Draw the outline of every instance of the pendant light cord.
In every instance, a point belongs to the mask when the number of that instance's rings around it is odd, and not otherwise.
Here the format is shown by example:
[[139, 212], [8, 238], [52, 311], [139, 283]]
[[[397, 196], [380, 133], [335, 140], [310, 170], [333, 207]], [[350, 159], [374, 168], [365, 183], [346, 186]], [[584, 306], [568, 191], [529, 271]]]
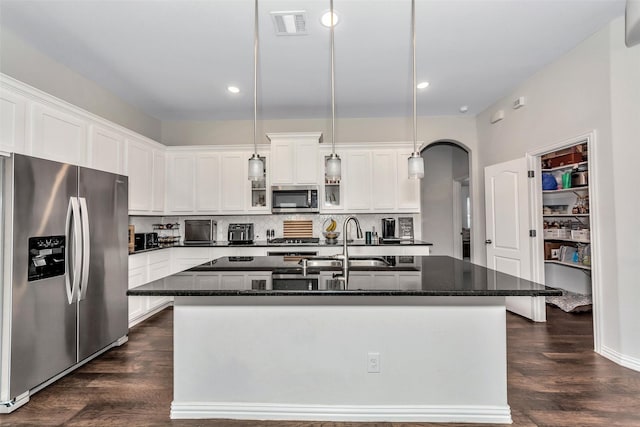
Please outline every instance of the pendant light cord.
[[330, 60], [331, 68], [331, 96], [332, 118], [331, 126], [332, 150], [332, 155], [335, 155], [335, 92], [334, 49], [334, 17], [333, 0], [330, 0], [330, 52], [331, 62]]
[[254, 95], [254, 125], [253, 129], [254, 149], [254, 155], [257, 155], [257, 83], [258, 61], [258, 30], [259, 32], [258, 23], [258, 0], [255, 0], [254, 10]]
[[413, 97], [413, 141], [414, 153], [417, 153], [417, 97], [416, 90], [417, 92], [416, 71], [416, 39], [415, 16], [415, 0], [412, 0], [412, 8], [411, 12], [412, 16], [412, 76], [413, 85], [412, 87]]

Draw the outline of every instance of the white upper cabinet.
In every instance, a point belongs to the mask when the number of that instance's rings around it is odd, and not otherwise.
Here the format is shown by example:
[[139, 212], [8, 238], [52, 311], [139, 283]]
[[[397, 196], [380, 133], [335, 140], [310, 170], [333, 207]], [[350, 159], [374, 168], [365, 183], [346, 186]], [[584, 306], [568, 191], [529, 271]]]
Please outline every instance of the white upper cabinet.
[[220, 192], [221, 188], [220, 181], [221, 176], [220, 157], [220, 153], [207, 153], [205, 154], [200, 154], [196, 160], [196, 166], [195, 170], [196, 176], [195, 180], [196, 184], [196, 211], [204, 213], [209, 212], [216, 212], [220, 210]]
[[271, 143], [271, 154], [272, 160], [271, 181], [273, 185], [284, 184], [292, 184], [294, 181], [294, 156], [292, 143], [285, 141], [277, 141]]
[[125, 140], [126, 148], [126, 172], [129, 177], [129, 214], [147, 214], [160, 213], [164, 212], [165, 178], [165, 164], [164, 153], [161, 147], [141, 139], [127, 139]]
[[167, 209], [168, 213], [187, 213], [195, 211], [195, 190], [196, 154], [189, 152], [168, 153], [168, 167], [167, 192]]
[[313, 133], [271, 133], [267, 135], [271, 142], [270, 179], [272, 185], [301, 185], [318, 184], [318, 160], [319, 144], [322, 134], [317, 132]]
[[156, 213], [163, 213], [165, 209], [166, 189], [165, 185], [166, 177], [166, 158], [164, 150], [158, 149], [153, 150], [153, 170], [152, 177], [153, 175], [152, 186], [152, 211]]
[[21, 95], [10, 92], [2, 88], [0, 91], [0, 151], [12, 152], [26, 154], [27, 150], [26, 143], [26, 117], [27, 99]]
[[372, 207], [372, 164], [370, 151], [348, 151], [346, 154], [346, 173], [343, 173], [346, 190], [346, 205], [347, 211], [369, 211]]
[[32, 155], [51, 160], [85, 166], [85, 160], [87, 141], [87, 121], [71, 113], [46, 106], [35, 102], [32, 107]]
[[398, 181], [396, 154], [396, 150], [377, 150], [372, 152], [372, 182], [373, 190], [375, 195], [372, 199], [372, 208], [375, 210], [384, 210], [391, 211], [396, 209], [396, 196], [398, 189], [397, 181]]
[[114, 173], [122, 174], [124, 171], [124, 136], [115, 130], [109, 129], [103, 126], [92, 124], [90, 127], [89, 141], [87, 155], [88, 153], [88, 167]]
[[221, 187], [221, 208], [224, 213], [244, 213], [247, 203], [248, 198], [247, 194], [249, 183], [247, 172], [248, 157], [250, 156], [248, 152], [226, 152], [221, 154], [221, 173], [220, 177]]

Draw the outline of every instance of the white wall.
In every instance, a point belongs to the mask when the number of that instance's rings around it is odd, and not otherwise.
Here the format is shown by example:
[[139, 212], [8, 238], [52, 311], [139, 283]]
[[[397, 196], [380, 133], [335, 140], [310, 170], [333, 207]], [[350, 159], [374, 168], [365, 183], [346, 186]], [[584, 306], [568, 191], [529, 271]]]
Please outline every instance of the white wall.
[[[560, 59], [549, 65], [476, 117], [480, 150], [479, 170], [473, 175], [477, 181], [482, 180], [484, 166], [522, 157], [527, 153], [593, 131], [597, 134], [590, 160], [593, 195], [597, 195], [597, 201], [592, 199], [592, 213], [598, 218], [600, 251], [593, 272], [603, 286], [596, 314], [602, 319], [596, 348], [607, 356], [640, 369], [640, 297], [640, 288], [637, 284], [639, 248], [637, 221], [632, 218], [637, 209], [632, 208], [629, 195], [637, 194], [631, 174], [634, 168], [632, 152], [638, 153], [637, 127], [640, 120], [638, 89], [638, 47], [624, 50], [621, 17], [586, 40]], [[517, 96], [526, 96], [527, 106], [515, 111], [509, 107]], [[505, 109], [505, 119], [493, 125], [489, 123], [490, 116], [499, 109]], [[482, 247], [483, 255], [475, 261], [487, 258]]]
[[[162, 121], [162, 143], [169, 146], [180, 145], [244, 144], [253, 142], [253, 120], [230, 120], [226, 121]], [[342, 143], [401, 141], [409, 141], [413, 139], [411, 118], [378, 117], [376, 118], [340, 118], [336, 120], [336, 143]], [[418, 117], [418, 140], [430, 142], [440, 139], [454, 139], [475, 148], [476, 137], [475, 118], [466, 116], [441, 116], [437, 117]], [[260, 143], [268, 143], [265, 133], [286, 132], [319, 131], [325, 135], [325, 142], [330, 142], [330, 119], [294, 119], [290, 120], [258, 120], [258, 134], [261, 138]]]
[[435, 145], [424, 150], [422, 154], [425, 164], [425, 175], [421, 182], [421, 210], [422, 228], [425, 238], [434, 245], [432, 249], [432, 255], [453, 255], [453, 152], [454, 148], [449, 145]]
[[160, 141], [161, 124], [159, 120], [149, 116], [138, 109], [126, 103], [102, 87], [42, 53], [6, 28], [0, 28], [0, 38], [2, 42], [0, 48], [0, 71], [16, 79], [57, 97], [97, 115], [157, 141]]
[[640, 199], [638, 191], [638, 180], [636, 174], [640, 157], [640, 44], [627, 49], [623, 42], [624, 26], [621, 17], [610, 26], [611, 72], [611, 100], [612, 144], [614, 164], [613, 174], [615, 206], [617, 269], [619, 287], [618, 292], [619, 325], [620, 331], [620, 347], [611, 347], [623, 355], [634, 357], [637, 364], [640, 360], [640, 283], [638, 277], [640, 262], [640, 222], [637, 217], [640, 210]]

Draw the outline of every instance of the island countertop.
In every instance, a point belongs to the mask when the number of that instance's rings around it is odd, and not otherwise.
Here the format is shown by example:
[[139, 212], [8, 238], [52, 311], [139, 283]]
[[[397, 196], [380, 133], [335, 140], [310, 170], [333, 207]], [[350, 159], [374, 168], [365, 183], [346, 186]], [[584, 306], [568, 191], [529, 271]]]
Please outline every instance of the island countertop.
[[[132, 296], [327, 296], [511, 296], [540, 296], [561, 295], [561, 291], [533, 282], [493, 270], [448, 256], [407, 256], [383, 257], [391, 264], [387, 267], [369, 268], [351, 268], [352, 275], [371, 275], [371, 288], [362, 280], [344, 290], [343, 282], [331, 279], [332, 273], [340, 272], [340, 268], [309, 268], [306, 276], [302, 276], [302, 267], [295, 258], [277, 256], [257, 257], [223, 257], [203, 264], [181, 273], [128, 290], [127, 295]], [[261, 272], [266, 276], [285, 274], [316, 278], [321, 276], [325, 278], [318, 286], [310, 290], [306, 289], [293, 290], [273, 289], [268, 285], [261, 289], [241, 288], [230, 286], [225, 283], [225, 272], [246, 272]], [[375, 275], [392, 275], [400, 275], [403, 279], [390, 284], [388, 288], [372, 287]], [[215, 281], [197, 280], [198, 276], [210, 276], [217, 273], [221, 276]], [[184, 280], [186, 276], [192, 276], [189, 280]]]

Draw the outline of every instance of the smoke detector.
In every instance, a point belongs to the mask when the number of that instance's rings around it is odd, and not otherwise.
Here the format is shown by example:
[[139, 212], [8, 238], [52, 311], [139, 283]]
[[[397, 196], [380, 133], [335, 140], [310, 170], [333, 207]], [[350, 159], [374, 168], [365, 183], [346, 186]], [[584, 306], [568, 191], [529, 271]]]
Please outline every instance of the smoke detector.
[[307, 35], [306, 15], [306, 11], [279, 11], [270, 13], [275, 26], [276, 35]]

